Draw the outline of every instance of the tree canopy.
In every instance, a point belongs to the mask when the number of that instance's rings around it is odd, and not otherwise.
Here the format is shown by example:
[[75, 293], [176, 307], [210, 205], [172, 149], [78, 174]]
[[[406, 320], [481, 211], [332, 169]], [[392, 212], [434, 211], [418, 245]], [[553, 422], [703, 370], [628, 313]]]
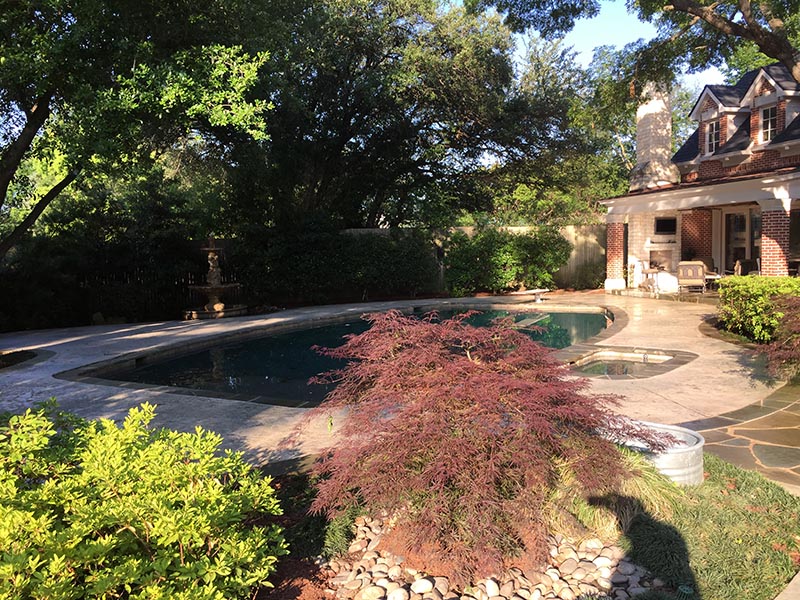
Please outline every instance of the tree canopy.
[[[264, 135], [264, 114], [270, 103], [247, 96], [267, 56], [263, 40], [252, 36], [253, 27], [265, 26], [263, 4], [233, 1], [187, 2], [157, 2], [153, 0], [52, 0], [41, 2], [3, 0], [0, 4], [0, 187], [0, 216], [8, 215], [9, 205], [30, 204], [29, 214], [0, 243], [0, 257], [32, 225], [44, 209], [75, 179], [80, 171], [95, 171], [121, 164], [125, 160], [169, 144], [175, 137], [200, 123], [237, 127], [257, 137]], [[11, 187], [25, 159], [34, 154], [44, 156], [55, 152], [64, 160], [60, 177], [36, 198], [25, 197], [26, 186]]]
[[[695, 70], [704, 69], [711, 65], [720, 66], [728, 59], [734, 57], [742, 44], [749, 44], [765, 56], [786, 66], [800, 83], [800, 3], [796, 0], [770, 0], [755, 3], [747, 0], [631, 0], [626, 4], [640, 19], [656, 23], [659, 32], [656, 38], [637, 47], [638, 58], [636, 74], [652, 79], [671, 80], [677, 64]], [[565, 2], [550, 0], [469, 0], [467, 4], [474, 10], [482, 10], [492, 5], [505, 16], [508, 24], [518, 30], [533, 27], [549, 38], [560, 36], [572, 28], [576, 19], [595, 16], [599, 12], [600, 0], [572, 0]]]

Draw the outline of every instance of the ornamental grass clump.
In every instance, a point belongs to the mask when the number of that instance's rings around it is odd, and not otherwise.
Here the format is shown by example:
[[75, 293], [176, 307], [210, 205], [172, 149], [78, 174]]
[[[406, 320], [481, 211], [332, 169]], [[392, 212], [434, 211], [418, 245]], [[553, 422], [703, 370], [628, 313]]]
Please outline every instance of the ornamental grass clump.
[[587, 395], [587, 381], [571, 377], [547, 349], [511, 327], [510, 320], [479, 329], [464, 324], [469, 312], [438, 323], [434, 314], [418, 319], [392, 311], [364, 317], [373, 325], [364, 334], [350, 336], [340, 348], [320, 349], [326, 355], [350, 360], [346, 368], [325, 374], [320, 380], [339, 384], [316, 411], [345, 408], [339, 443], [315, 467], [322, 480], [312, 509], [333, 515], [350, 505], [361, 503], [370, 511], [385, 510], [396, 516], [404, 537], [415, 548], [425, 548], [456, 582], [467, 583], [473, 575], [497, 572], [512, 558], [538, 562], [546, 556], [549, 515], [545, 514], [568, 468], [576, 492], [587, 497], [617, 490], [628, 473], [613, 440], [637, 440], [655, 450], [663, 448], [663, 440], [610, 410], [614, 397]]

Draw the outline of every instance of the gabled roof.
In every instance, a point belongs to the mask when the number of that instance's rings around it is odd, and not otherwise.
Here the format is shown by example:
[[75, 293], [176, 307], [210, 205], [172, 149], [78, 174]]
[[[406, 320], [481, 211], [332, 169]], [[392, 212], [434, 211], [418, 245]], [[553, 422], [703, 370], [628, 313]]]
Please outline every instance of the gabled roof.
[[726, 85], [720, 84], [706, 85], [694, 105], [690, 113], [691, 117], [696, 120], [700, 120], [699, 114], [695, 114], [699, 108], [707, 95], [710, 95], [713, 101], [725, 107], [739, 107], [742, 100], [750, 88], [760, 70], [759, 68], [746, 72], [739, 81], [734, 85]]
[[800, 91], [800, 83], [794, 80], [789, 69], [779, 62], [763, 67], [763, 71], [781, 88], [786, 91]]
[[693, 161], [699, 154], [699, 128], [697, 128], [689, 137], [671, 159], [673, 163], [678, 164]]
[[794, 118], [792, 122], [787, 125], [769, 144], [771, 146], [796, 140], [800, 140], [800, 114]]
[[722, 102], [724, 106], [734, 107], [738, 107], [749, 89], [759, 73], [760, 69], [755, 69], [746, 72], [736, 84], [731, 86], [725, 85], [710, 85], [706, 87], [712, 90], [715, 96]]
[[751, 144], [751, 140], [750, 135], [751, 131], [749, 119], [745, 119], [743, 123], [733, 134], [713, 155], [722, 155], [734, 152], [740, 152], [746, 150]]
[[706, 97], [710, 97], [713, 101], [721, 106], [729, 108], [739, 108], [747, 95], [754, 93], [752, 87], [761, 74], [786, 92], [800, 92], [800, 83], [794, 80], [789, 69], [779, 62], [746, 72], [735, 85], [714, 84], [705, 86], [693, 107], [690, 114], [693, 119], [700, 121], [699, 110]]

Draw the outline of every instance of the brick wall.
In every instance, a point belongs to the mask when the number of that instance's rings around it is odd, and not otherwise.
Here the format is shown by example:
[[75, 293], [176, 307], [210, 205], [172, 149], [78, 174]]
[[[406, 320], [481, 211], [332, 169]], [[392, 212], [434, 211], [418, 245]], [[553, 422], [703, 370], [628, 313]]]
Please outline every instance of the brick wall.
[[768, 276], [788, 276], [788, 262], [790, 227], [790, 213], [784, 210], [762, 211], [761, 265], [761, 274]]
[[624, 267], [624, 243], [625, 223], [607, 223], [607, 230], [606, 254], [607, 270], [607, 279], [622, 279], [624, 276], [623, 265]]
[[691, 255], [694, 257], [710, 257], [712, 254], [712, 211], [704, 209], [696, 209], [681, 212], [681, 251], [683, 255]]
[[[726, 166], [726, 162], [721, 160], [705, 160], [700, 163], [697, 169], [682, 176], [681, 180], [683, 183], [768, 172], [781, 168], [800, 166], [800, 155], [782, 157], [777, 150], [755, 150], [743, 162]], [[749, 114], [751, 143], [757, 146], [761, 144], [761, 112], [763, 107], [752, 106]], [[786, 128], [786, 115], [787, 101], [785, 97], [776, 102], [777, 114], [776, 132], [779, 133]], [[705, 155], [708, 121], [699, 122], [699, 151], [701, 156]], [[756, 97], [774, 93], [775, 89], [767, 81], [761, 81], [756, 91]], [[724, 143], [729, 137], [727, 116], [720, 119], [720, 139]], [[713, 109], [716, 105], [709, 98], [703, 105], [703, 112]]]
[[771, 171], [779, 168], [800, 166], [800, 155], [781, 157], [777, 150], [754, 151], [748, 160], [740, 164], [727, 167], [723, 166], [723, 162], [718, 160], [709, 160], [701, 163], [697, 174], [692, 173], [693, 177], [687, 176], [681, 177], [684, 184], [692, 181], [710, 179]]

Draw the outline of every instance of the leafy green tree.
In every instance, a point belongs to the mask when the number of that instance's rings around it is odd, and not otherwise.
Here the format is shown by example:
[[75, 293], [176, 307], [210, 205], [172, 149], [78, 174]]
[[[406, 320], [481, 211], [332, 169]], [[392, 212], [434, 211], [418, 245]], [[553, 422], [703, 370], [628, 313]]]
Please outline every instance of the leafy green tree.
[[437, 218], [428, 208], [436, 205], [444, 210], [461, 196], [451, 192], [463, 183], [463, 176], [480, 167], [484, 156], [500, 147], [506, 96], [513, 79], [511, 35], [496, 16], [474, 15], [432, 0], [392, 1], [348, 0], [316, 2], [297, 16], [288, 45], [275, 53], [263, 82], [264, 93], [276, 104], [267, 127], [268, 142], [254, 143], [233, 139], [236, 169], [232, 177], [239, 199], [230, 204], [242, 222], [257, 220], [273, 224], [290, 224], [311, 215], [324, 215], [344, 228], [418, 223]]
[[736, 47], [730, 55], [726, 59], [725, 63], [720, 70], [724, 75], [726, 83], [732, 85], [739, 81], [744, 74], [750, 70], [772, 64], [775, 60], [760, 52], [757, 46], [751, 42], [747, 42]]
[[[626, 5], [643, 20], [655, 22], [660, 30], [657, 38], [639, 47], [638, 74], [650, 80], [673, 80], [676, 65], [686, 65], [696, 70], [724, 63], [744, 43], [753, 45], [764, 55], [786, 66], [796, 80], [800, 82], [800, 6], [796, 0], [772, 0], [754, 3], [749, 0], [632, 0]], [[466, 5], [475, 11], [494, 6], [506, 16], [507, 23], [518, 30], [533, 27], [549, 38], [557, 37], [572, 29], [575, 19], [595, 16], [599, 10], [600, 0], [572, 0], [565, 2], [550, 0], [468, 0]]]
[[481, 180], [491, 198], [491, 205], [486, 211], [472, 215], [474, 223], [501, 225], [542, 225], [555, 226], [592, 221], [598, 219], [597, 201], [625, 192], [632, 154], [633, 110], [629, 103], [620, 104], [606, 88], [615, 86], [614, 54], [609, 50], [586, 71], [576, 62], [575, 53], [561, 42], [550, 42], [536, 38], [529, 44], [514, 95], [519, 108], [514, 117], [521, 125], [512, 151], [506, 154], [503, 161], [486, 170]]
[[720, 65], [733, 56], [743, 44], [757, 47], [760, 53], [786, 66], [796, 80], [800, 83], [800, 4], [795, 0], [775, 0], [760, 2], [745, 0], [712, 1], [708, 0], [676, 0], [666, 3], [662, 0], [640, 0], [635, 4], [639, 17], [649, 21], [656, 21], [660, 29], [660, 36], [648, 45], [646, 51], [654, 64], [656, 53], [676, 61], [683, 60], [692, 69], [703, 69], [710, 65]]
[[[253, 31], [266, 27], [267, 6], [260, 3], [234, 2], [156, 2], [152, 0], [93, 0], [36, 2], [4, 0], [0, 5], [0, 148], [0, 219], [9, 219], [10, 204], [18, 208], [28, 205], [30, 210], [0, 242], [0, 257], [20, 239], [46, 208], [82, 171], [88, 176], [103, 170], [123, 169], [135, 158], [169, 146], [178, 136], [201, 124], [236, 127], [256, 137], [264, 137], [264, 114], [270, 103], [247, 96], [267, 58], [263, 43], [267, 36], [252, 36]], [[17, 185], [9, 199], [10, 188], [33, 153], [42, 161], [62, 156], [64, 162], [51, 186], [37, 191], [32, 202], [25, 185]]]

